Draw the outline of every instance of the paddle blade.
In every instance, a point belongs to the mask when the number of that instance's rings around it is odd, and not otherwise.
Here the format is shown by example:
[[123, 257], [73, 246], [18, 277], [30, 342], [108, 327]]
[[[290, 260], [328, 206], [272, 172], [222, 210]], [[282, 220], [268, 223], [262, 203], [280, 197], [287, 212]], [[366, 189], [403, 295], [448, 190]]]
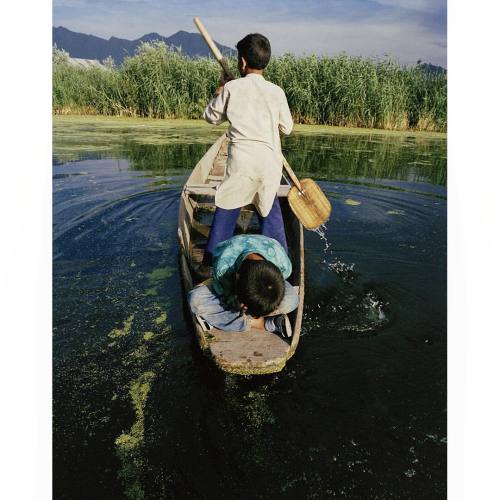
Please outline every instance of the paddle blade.
[[287, 197], [291, 208], [294, 213], [304, 227], [309, 230], [314, 230], [326, 222], [330, 216], [331, 210], [331, 204], [315, 181], [309, 178], [300, 180], [302, 190], [302, 194], [296, 186], [292, 186]]

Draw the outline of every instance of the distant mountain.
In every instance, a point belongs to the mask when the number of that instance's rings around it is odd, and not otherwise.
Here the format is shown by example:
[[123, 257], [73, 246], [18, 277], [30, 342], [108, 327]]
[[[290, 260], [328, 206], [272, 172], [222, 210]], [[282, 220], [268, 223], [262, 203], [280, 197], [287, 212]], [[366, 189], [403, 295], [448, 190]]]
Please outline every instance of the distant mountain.
[[[62, 27], [53, 27], [53, 44], [69, 53], [70, 57], [82, 59], [92, 59], [102, 61], [108, 57], [112, 57], [116, 64], [120, 65], [126, 56], [132, 56], [137, 48], [142, 42], [163, 41], [166, 45], [180, 47], [183, 53], [190, 57], [203, 56], [210, 56], [211, 52], [200, 35], [196, 33], [189, 33], [185, 31], [179, 31], [169, 37], [165, 37], [156, 33], [147, 34], [136, 40], [129, 40], [112, 37], [108, 40], [91, 35], [74, 32], [61, 26]], [[224, 55], [235, 55], [237, 51], [216, 42], [216, 44]]]

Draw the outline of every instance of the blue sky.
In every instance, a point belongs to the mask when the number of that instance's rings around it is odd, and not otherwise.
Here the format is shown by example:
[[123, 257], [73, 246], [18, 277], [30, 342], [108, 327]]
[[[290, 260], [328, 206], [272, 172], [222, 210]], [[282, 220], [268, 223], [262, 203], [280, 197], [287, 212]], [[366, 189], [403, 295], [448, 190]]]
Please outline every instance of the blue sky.
[[64, 26], [72, 30], [108, 38], [112, 36], [134, 39], [152, 31], [168, 36], [179, 30], [195, 32], [192, 18], [196, 15], [200, 16], [215, 39], [221, 43], [233, 47], [237, 41], [249, 32], [260, 32], [269, 37], [275, 55], [290, 52], [300, 55], [304, 54], [333, 55], [341, 52], [368, 57], [384, 57], [386, 54], [404, 64], [413, 64], [419, 59], [446, 67], [446, 0], [257, 0], [242, 2], [230, 0], [54, 0], [53, 19], [54, 26]]

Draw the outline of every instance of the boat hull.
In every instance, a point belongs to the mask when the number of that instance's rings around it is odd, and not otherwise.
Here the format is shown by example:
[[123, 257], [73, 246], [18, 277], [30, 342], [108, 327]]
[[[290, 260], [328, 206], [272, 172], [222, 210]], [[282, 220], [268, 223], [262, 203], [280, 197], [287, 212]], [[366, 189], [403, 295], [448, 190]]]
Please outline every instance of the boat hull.
[[[283, 216], [293, 271], [288, 281], [296, 288], [299, 298], [299, 304], [296, 310], [289, 314], [293, 332], [291, 340], [287, 341], [279, 336], [259, 329], [253, 329], [247, 332], [229, 332], [212, 328], [199, 317], [190, 313], [197, 340], [200, 347], [213, 361], [222, 370], [229, 373], [244, 375], [269, 374], [281, 371], [290, 357], [295, 353], [298, 344], [302, 322], [304, 295], [304, 243], [303, 228], [288, 204], [287, 195], [290, 188], [289, 184], [284, 184], [279, 188], [278, 196]], [[216, 188], [224, 177], [227, 154], [228, 138], [224, 135], [212, 146], [197, 164], [182, 191], [179, 209], [178, 232], [181, 274], [186, 295], [198, 282], [194, 271], [201, 261], [215, 207], [214, 202]], [[237, 223], [236, 233], [258, 232], [257, 217], [253, 206], [243, 207]]]

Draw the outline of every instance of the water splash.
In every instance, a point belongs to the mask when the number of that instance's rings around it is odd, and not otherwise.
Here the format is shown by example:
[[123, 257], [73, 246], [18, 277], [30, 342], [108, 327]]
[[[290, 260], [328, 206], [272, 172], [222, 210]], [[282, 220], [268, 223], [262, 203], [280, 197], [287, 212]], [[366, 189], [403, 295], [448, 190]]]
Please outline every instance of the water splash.
[[389, 320], [385, 312], [389, 303], [378, 297], [374, 291], [366, 291], [361, 297], [357, 294], [350, 295], [333, 310], [337, 331], [353, 334], [364, 334], [376, 332], [386, 325]]
[[352, 281], [356, 278], [356, 274], [354, 270], [355, 263], [348, 263], [344, 262], [337, 257], [333, 255], [334, 250], [333, 245], [328, 239], [327, 234], [327, 228], [325, 224], [323, 224], [314, 230], [314, 231], [324, 243], [322, 264], [339, 276], [343, 282], [348, 282]]
[[313, 230], [320, 238], [325, 243], [325, 247], [323, 251], [325, 253], [329, 250], [332, 245], [328, 240], [327, 237], [327, 229], [326, 224], [321, 224], [319, 227]]
[[302, 331], [302, 336], [315, 331], [334, 331], [338, 334], [363, 335], [374, 333], [378, 331], [388, 324], [387, 308], [389, 303], [378, 296], [374, 290], [354, 292], [350, 290], [339, 290], [326, 299], [322, 300], [316, 304], [308, 305], [304, 311]]
[[333, 262], [327, 263], [325, 259], [322, 263], [326, 264], [328, 268], [340, 277], [344, 282], [353, 281], [357, 276], [354, 270], [355, 263], [348, 264], [342, 261], [335, 256]]
[[363, 306], [367, 309], [371, 309], [377, 313], [378, 319], [382, 321], [386, 319], [386, 315], [383, 310], [384, 307], [386, 307], [388, 303], [384, 302], [380, 299], [375, 296], [374, 292], [368, 292], [365, 298], [366, 300]]

